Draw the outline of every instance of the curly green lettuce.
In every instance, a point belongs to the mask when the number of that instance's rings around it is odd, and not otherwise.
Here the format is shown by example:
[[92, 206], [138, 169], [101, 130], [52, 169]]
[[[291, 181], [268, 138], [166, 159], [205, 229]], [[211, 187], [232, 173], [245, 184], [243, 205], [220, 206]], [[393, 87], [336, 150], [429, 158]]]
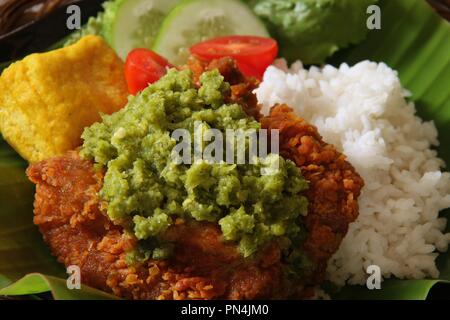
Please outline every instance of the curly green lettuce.
[[278, 41], [280, 48], [280, 54], [290, 62], [298, 59], [307, 64], [322, 63], [331, 55], [339, 49], [363, 40], [368, 32], [366, 21], [369, 16], [366, 12], [368, 7], [379, 0], [246, 0], [253, 10], [265, 23], [273, 37]]

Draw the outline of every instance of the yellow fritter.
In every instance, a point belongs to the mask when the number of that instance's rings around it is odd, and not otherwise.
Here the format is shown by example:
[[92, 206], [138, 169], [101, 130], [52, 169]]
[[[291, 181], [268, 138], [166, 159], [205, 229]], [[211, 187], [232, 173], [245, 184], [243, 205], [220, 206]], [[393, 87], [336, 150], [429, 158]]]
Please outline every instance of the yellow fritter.
[[13, 64], [5, 70], [0, 77], [0, 131], [9, 144], [24, 158], [30, 162], [35, 162], [55, 156], [77, 147], [83, 142], [80, 137], [84, 128], [101, 119], [101, 114], [110, 114], [122, 108], [127, 102], [127, 90], [123, 63], [113, 50], [98, 36], [86, 36], [73, 45], [45, 53], [32, 54]]

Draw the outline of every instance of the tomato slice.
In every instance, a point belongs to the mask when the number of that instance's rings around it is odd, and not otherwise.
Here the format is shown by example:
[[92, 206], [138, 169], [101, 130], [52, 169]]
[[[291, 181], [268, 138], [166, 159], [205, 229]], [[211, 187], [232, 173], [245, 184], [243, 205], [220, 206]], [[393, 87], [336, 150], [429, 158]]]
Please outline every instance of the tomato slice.
[[167, 60], [156, 53], [150, 50], [142, 48], [138, 48], [131, 51], [128, 55], [125, 64], [125, 76], [127, 83], [129, 92], [134, 95], [145, 88], [150, 84], [155, 82], [165, 75], [168, 67], [172, 66]]
[[278, 53], [278, 47], [277, 43], [274, 39], [255, 36], [249, 36], [236, 35], [216, 38], [195, 44], [190, 48], [190, 52], [194, 55], [205, 60], [212, 60], [227, 56], [235, 59], [242, 72], [248, 76], [254, 76], [261, 78], [266, 68], [272, 64]]

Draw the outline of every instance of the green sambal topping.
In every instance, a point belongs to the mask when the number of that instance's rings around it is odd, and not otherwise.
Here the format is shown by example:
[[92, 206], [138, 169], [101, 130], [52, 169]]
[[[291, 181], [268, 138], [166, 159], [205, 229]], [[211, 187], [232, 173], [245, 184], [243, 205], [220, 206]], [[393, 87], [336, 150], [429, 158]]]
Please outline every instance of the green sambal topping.
[[[237, 242], [242, 255], [246, 257], [254, 253], [264, 244], [272, 240], [293, 244], [305, 236], [302, 218], [307, 212], [307, 199], [298, 194], [309, 186], [294, 163], [273, 153], [264, 159], [258, 157], [253, 163], [235, 164], [224, 162], [194, 161], [190, 164], [174, 162], [171, 155], [178, 142], [171, 136], [175, 129], [186, 129], [193, 134], [195, 123], [201, 123], [201, 127], [219, 129], [223, 134], [228, 129], [260, 129], [260, 124], [251, 117], [247, 116], [240, 105], [226, 103], [224, 98], [231, 88], [217, 70], [205, 72], [201, 77], [199, 89], [193, 84], [191, 71], [187, 70], [179, 71], [171, 68], [166, 76], [148, 87], [135, 97], [131, 97], [126, 107], [111, 115], [103, 115], [103, 121], [86, 128], [82, 136], [84, 142], [81, 152], [82, 156], [93, 161], [106, 172], [100, 196], [107, 205], [107, 213], [112, 221], [128, 226], [128, 230], [144, 243], [160, 243], [159, 238], [179, 217], [186, 220], [217, 222], [226, 240]], [[262, 174], [264, 167], [270, 168], [274, 161], [278, 161], [278, 169], [269, 175]], [[164, 249], [155, 244], [153, 257], [166, 257]], [[142, 257], [149, 258], [149, 254], [142, 253]]]

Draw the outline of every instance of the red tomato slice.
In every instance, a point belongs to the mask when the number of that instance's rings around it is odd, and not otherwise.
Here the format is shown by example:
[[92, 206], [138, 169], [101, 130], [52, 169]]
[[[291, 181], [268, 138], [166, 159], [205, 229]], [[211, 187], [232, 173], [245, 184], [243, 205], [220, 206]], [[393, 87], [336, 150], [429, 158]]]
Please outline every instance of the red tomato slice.
[[164, 58], [149, 49], [139, 48], [131, 51], [128, 55], [125, 64], [125, 76], [127, 83], [129, 92], [134, 95], [145, 88], [150, 84], [155, 82], [161, 78], [162, 76], [166, 74], [167, 67], [171, 67], [171, 64]]
[[[243, 73], [249, 76], [256, 76], [260, 79], [265, 70], [274, 60], [278, 53], [278, 47], [277, 43], [274, 39], [254, 36], [247, 36], [235, 35], [211, 39], [197, 44], [196, 44], [190, 48], [190, 52], [194, 55], [205, 60], [210, 60], [228, 56], [234, 58], [237, 62]], [[248, 70], [254, 70], [247, 74]]]

